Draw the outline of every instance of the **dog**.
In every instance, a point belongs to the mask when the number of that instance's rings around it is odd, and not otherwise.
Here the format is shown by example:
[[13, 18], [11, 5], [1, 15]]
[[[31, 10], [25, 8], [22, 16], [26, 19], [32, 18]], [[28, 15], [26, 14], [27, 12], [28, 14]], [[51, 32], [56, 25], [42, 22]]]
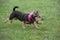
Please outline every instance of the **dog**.
[[9, 17], [9, 19], [8, 17], [5, 21], [5, 23], [8, 22], [12, 23], [13, 18], [14, 19], [17, 20], [17, 19], [21, 21], [22, 23], [22, 29], [25, 29], [25, 24], [33, 24], [35, 28], [39, 29], [38, 28], [37, 24], [38, 22], [39, 21], [44, 19], [39, 15], [38, 11], [33, 11], [30, 13], [25, 13], [15, 10], [15, 9], [20, 7], [16, 6], [12, 9], [14, 10], [12, 12]]

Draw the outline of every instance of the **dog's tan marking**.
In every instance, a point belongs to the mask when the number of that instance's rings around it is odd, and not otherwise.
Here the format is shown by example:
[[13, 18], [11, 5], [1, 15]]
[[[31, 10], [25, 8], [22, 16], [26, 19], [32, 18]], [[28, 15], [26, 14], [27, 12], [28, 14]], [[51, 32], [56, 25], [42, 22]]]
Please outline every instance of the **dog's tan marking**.
[[26, 23], [22, 22], [22, 29], [25, 29], [25, 24]]

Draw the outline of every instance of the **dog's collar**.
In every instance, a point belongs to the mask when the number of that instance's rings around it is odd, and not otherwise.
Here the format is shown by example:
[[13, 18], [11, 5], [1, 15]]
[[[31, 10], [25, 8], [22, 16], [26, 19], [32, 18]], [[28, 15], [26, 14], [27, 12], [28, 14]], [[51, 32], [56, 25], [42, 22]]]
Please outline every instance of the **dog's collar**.
[[33, 14], [33, 12], [29, 14], [28, 17], [28, 22], [31, 23], [31, 18]]

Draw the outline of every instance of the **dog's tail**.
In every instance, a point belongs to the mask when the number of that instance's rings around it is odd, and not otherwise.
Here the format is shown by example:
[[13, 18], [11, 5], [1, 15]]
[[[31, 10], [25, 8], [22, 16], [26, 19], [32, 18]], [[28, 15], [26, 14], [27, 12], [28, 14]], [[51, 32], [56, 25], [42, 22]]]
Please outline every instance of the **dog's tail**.
[[14, 12], [16, 8], [20, 8], [17, 6], [16, 5], [13, 9]]

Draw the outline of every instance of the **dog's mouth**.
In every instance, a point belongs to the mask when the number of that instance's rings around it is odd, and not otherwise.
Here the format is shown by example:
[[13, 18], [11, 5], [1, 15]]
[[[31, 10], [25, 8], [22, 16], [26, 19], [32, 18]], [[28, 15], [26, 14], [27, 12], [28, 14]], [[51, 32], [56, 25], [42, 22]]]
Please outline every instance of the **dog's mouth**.
[[37, 16], [34, 18], [38, 21], [43, 21], [43, 18], [39, 16]]

